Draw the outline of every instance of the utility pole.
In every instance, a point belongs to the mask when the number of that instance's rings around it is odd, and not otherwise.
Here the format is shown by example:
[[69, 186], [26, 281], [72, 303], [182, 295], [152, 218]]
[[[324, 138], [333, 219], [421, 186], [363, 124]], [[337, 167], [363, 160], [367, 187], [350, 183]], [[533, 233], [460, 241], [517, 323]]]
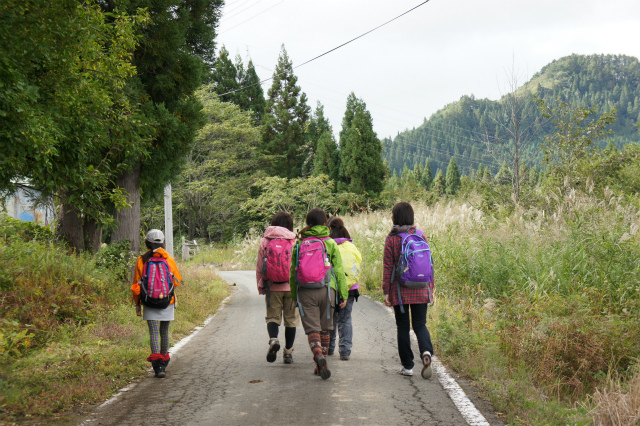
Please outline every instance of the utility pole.
[[164, 201], [165, 223], [165, 249], [172, 258], [173, 256], [173, 232], [172, 209], [172, 195], [171, 184], [169, 183], [165, 186], [164, 193]]

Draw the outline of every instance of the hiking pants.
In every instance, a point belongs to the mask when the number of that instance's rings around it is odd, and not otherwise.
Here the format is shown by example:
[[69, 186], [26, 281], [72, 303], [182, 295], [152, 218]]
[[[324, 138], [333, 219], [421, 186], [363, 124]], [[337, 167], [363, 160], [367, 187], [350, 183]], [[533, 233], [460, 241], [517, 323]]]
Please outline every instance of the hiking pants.
[[339, 335], [339, 355], [350, 356], [351, 353], [353, 333], [352, 318], [352, 311], [355, 298], [349, 296], [346, 306], [335, 314], [334, 312], [334, 327], [330, 334], [330, 339], [329, 352], [334, 353], [336, 346], [337, 335]]
[[420, 352], [420, 357], [425, 351], [429, 351], [432, 355], [434, 354], [430, 334], [426, 326], [427, 308], [427, 303], [421, 304], [404, 304], [405, 314], [402, 313], [399, 305], [394, 305], [394, 310], [397, 328], [398, 351], [402, 365], [406, 369], [413, 369], [414, 365], [414, 355], [411, 346], [410, 331], [412, 327], [417, 338]]

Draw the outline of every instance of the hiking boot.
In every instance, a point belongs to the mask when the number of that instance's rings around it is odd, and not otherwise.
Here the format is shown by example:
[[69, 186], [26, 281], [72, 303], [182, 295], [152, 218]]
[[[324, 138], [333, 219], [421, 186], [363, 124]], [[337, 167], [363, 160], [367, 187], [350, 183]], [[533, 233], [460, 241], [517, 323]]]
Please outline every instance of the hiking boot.
[[272, 363], [276, 360], [277, 354], [280, 348], [280, 345], [278, 339], [273, 338], [275, 339], [270, 339], [269, 344], [269, 349], [266, 358], [268, 362]]
[[156, 375], [156, 377], [160, 378], [164, 378], [166, 375], [165, 371], [168, 363], [168, 361], [164, 361], [162, 360], [160, 361], [159, 362], [159, 366], [158, 371]]
[[152, 365], [154, 372], [155, 377], [159, 377], [160, 367], [161, 360], [154, 360], [153, 362], [152, 360]]
[[285, 347], [283, 350], [283, 362], [286, 364], [292, 364], [293, 362], [292, 353], [294, 348], [288, 349]]
[[403, 375], [404, 376], [412, 376], [413, 374], [413, 373], [412, 369], [407, 369], [403, 367], [400, 371], [399, 374]]
[[326, 359], [323, 355], [319, 355], [316, 359], [317, 367], [316, 366], [317, 373], [315, 374], [319, 374], [323, 380], [327, 380], [331, 375], [331, 373], [328, 367]]
[[340, 359], [344, 361], [348, 361], [350, 358], [350, 356], [348, 355], [342, 355], [341, 353], [340, 358]]
[[432, 374], [431, 360], [431, 356], [430, 352], [426, 351], [422, 354], [423, 365], [422, 372], [421, 370], [421, 375], [424, 379], [428, 379], [431, 378]]
[[334, 349], [329, 349], [327, 355], [329, 356], [333, 356], [334, 354]]

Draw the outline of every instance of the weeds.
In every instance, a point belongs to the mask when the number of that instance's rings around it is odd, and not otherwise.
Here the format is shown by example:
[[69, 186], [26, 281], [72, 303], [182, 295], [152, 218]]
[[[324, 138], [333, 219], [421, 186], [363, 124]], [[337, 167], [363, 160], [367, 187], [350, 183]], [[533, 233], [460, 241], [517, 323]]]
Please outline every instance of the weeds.
[[[0, 283], [2, 290], [0, 301], [0, 423], [30, 417], [46, 419], [82, 405], [103, 400], [136, 378], [146, 374], [149, 345], [148, 330], [142, 319], [136, 316], [128, 282], [123, 281], [123, 271], [132, 264], [126, 265], [123, 248], [106, 249], [101, 256], [69, 255], [66, 249], [32, 236], [47, 234], [36, 229], [26, 234], [10, 220], [8, 225], [0, 219], [0, 229], [7, 232], [0, 237]], [[210, 270], [194, 270], [180, 264], [183, 281], [176, 291], [179, 303], [176, 318], [170, 329], [170, 342], [175, 343], [214, 312], [228, 293], [227, 285]]]
[[[606, 192], [599, 197], [571, 192], [553, 199], [554, 210], [515, 211], [494, 217], [487, 216], [473, 206], [477, 201], [441, 203], [430, 206], [414, 204], [415, 224], [425, 231], [432, 249], [436, 271], [436, 304], [429, 312], [429, 324], [433, 331], [437, 353], [451, 365], [480, 382], [496, 408], [504, 413], [510, 424], [563, 424], [588, 422], [588, 414], [577, 403], [603, 387], [611, 368], [623, 374], [640, 353], [640, 335], [633, 312], [640, 308], [640, 219], [637, 206], [630, 205]], [[344, 217], [345, 224], [363, 255], [362, 274], [365, 290], [379, 299], [381, 293], [382, 253], [385, 238], [391, 227], [390, 211], [381, 211]]]
[[640, 420], [640, 375], [637, 369], [630, 377], [628, 381], [618, 375], [609, 376], [607, 385], [601, 389], [597, 389], [592, 396], [586, 406], [591, 406], [590, 413], [593, 419], [594, 426], [636, 426]]

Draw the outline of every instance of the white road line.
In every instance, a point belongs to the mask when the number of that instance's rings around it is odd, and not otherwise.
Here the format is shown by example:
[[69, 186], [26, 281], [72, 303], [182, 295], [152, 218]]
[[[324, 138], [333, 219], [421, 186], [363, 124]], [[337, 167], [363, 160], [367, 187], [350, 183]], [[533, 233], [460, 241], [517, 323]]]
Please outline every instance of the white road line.
[[[438, 361], [436, 355], [432, 359], [432, 366], [441, 384], [448, 394], [469, 426], [490, 426], [490, 424], [482, 414], [470, 400], [463, 390], [455, 380], [448, 372], [446, 368]], [[368, 298], [384, 308], [393, 316], [393, 309], [376, 300]], [[417, 342], [417, 339], [412, 329], [410, 333], [413, 340]]]

